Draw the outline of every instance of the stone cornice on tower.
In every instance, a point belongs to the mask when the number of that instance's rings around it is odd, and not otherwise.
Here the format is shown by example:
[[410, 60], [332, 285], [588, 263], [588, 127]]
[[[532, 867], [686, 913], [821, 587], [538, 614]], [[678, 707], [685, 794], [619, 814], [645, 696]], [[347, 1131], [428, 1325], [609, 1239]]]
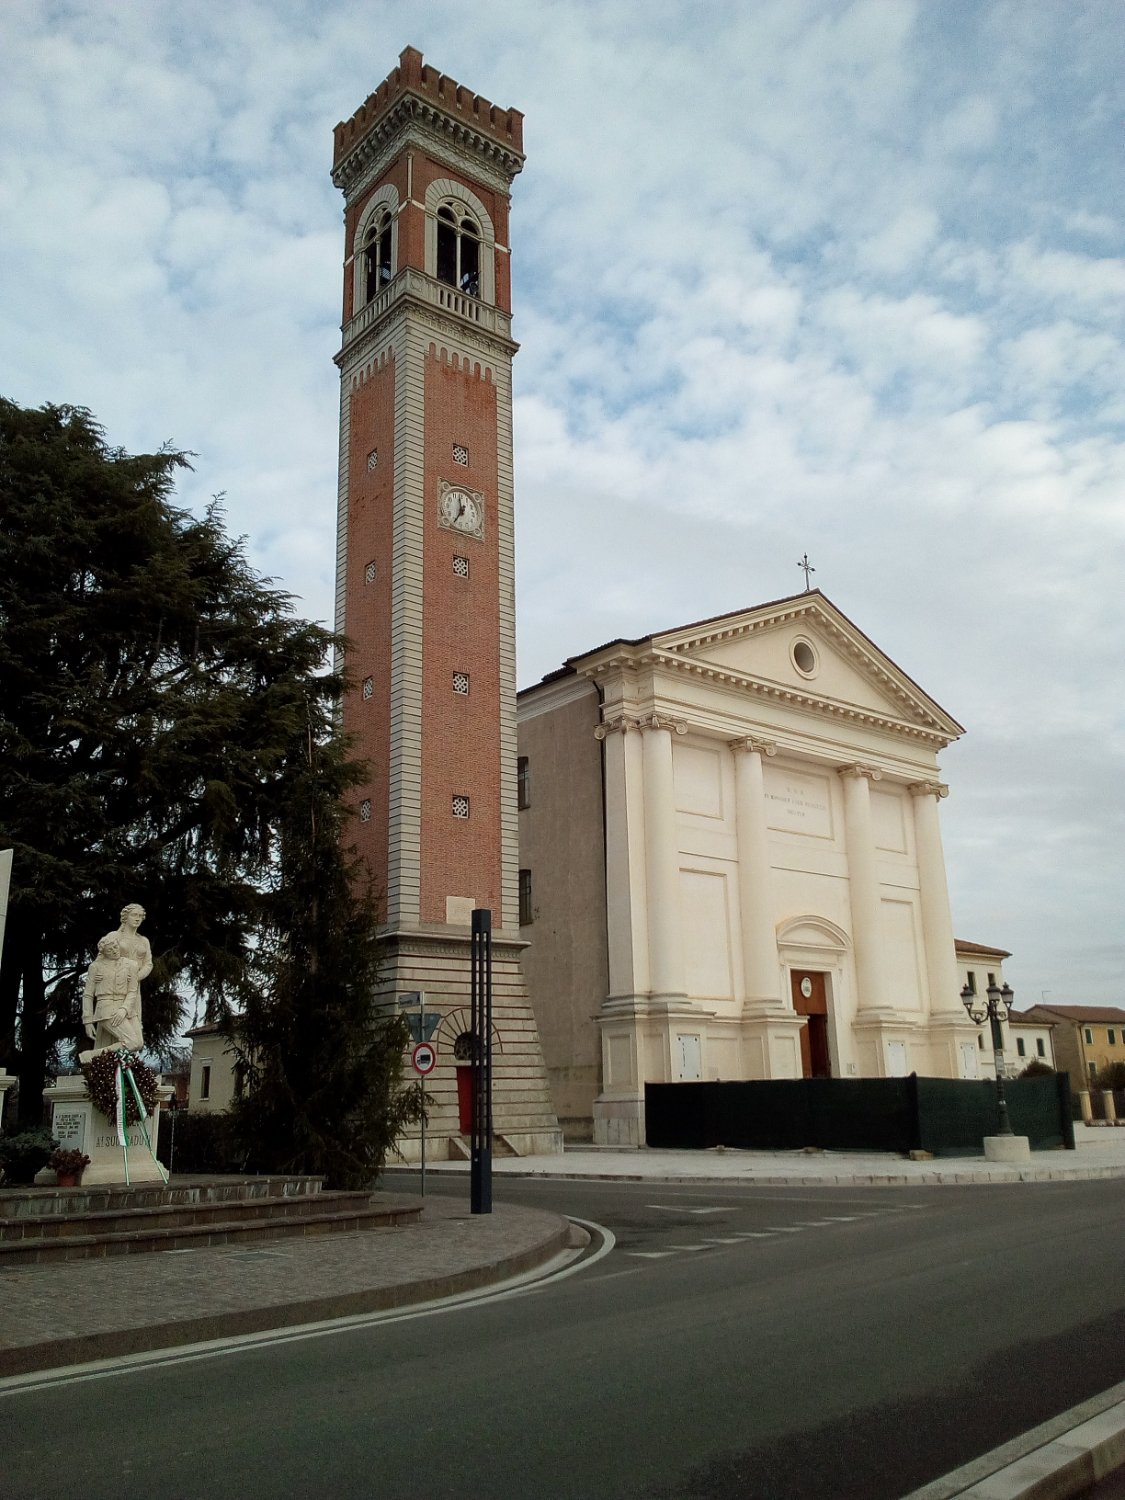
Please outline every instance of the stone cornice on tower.
[[523, 166], [523, 114], [514, 108], [502, 109], [423, 63], [423, 53], [409, 46], [400, 54], [400, 63], [349, 120], [338, 123], [334, 131], [333, 183], [347, 194], [388, 140], [401, 134], [413, 122], [460, 151], [467, 152], [486, 163], [509, 184]]

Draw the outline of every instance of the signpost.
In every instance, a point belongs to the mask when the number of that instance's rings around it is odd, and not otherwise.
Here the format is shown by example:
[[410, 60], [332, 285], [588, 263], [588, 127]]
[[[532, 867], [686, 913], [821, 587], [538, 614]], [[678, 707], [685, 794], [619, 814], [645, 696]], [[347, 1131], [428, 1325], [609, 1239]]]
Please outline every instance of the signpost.
[[[436, 1047], [427, 1041], [419, 1041], [412, 1050], [412, 1065], [417, 1074], [424, 1078], [435, 1068], [437, 1059]], [[421, 1119], [421, 1197], [425, 1195], [425, 1144], [426, 1118], [424, 1095]]]

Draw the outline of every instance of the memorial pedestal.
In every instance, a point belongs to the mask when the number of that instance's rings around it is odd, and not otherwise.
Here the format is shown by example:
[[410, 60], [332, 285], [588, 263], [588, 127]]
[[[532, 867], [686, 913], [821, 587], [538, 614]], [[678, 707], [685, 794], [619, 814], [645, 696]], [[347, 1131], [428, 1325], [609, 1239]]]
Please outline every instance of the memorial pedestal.
[[[51, 1132], [63, 1148], [83, 1151], [91, 1159], [82, 1176], [82, 1186], [126, 1182], [125, 1152], [118, 1140], [116, 1126], [94, 1107], [83, 1075], [77, 1074], [60, 1077], [45, 1090], [45, 1098], [50, 1102], [52, 1114]], [[162, 1183], [167, 1179], [150, 1153], [138, 1121], [127, 1128], [128, 1178], [129, 1183]], [[158, 1104], [144, 1122], [154, 1150], [157, 1146], [160, 1108], [173, 1094], [171, 1085], [160, 1085]]]

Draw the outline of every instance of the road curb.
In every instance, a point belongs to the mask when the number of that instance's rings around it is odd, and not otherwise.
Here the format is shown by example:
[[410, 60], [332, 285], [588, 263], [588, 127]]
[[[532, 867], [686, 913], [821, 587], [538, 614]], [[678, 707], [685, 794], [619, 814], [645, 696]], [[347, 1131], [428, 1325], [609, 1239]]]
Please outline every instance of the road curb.
[[[1125, 1178], [1125, 1166], [1032, 1171], [1016, 1170], [973, 1173], [865, 1174], [859, 1173], [790, 1175], [753, 1173], [733, 1174], [644, 1172], [562, 1171], [531, 1167], [495, 1173], [494, 1184], [507, 1178], [573, 1181], [612, 1181], [663, 1184], [697, 1184], [709, 1186], [821, 1187], [866, 1187], [975, 1186], [1017, 1185], [1116, 1179]], [[468, 1168], [457, 1163], [427, 1167], [436, 1175], [460, 1175]], [[387, 1173], [417, 1174], [417, 1167], [411, 1166], [387, 1168]]]
[[173, 1320], [166, 1323], [52, 1340], [0, 1350], [0, 1378], [20, 1375], [177, 1346], [270, 1331], [302, 1324], [396, 1309], [482, 1289], [545, 1265], [571, 1245], [571, 1222], [559, 1216], [553, 1232], [536, 1245], [491, 1261], [455, 1271], [394, 1285], [269, 1306]]
[[1069, 1500], [1125, 1464], [1125, 1381], [955, 1471], [905, 1496], [902, 1500]]

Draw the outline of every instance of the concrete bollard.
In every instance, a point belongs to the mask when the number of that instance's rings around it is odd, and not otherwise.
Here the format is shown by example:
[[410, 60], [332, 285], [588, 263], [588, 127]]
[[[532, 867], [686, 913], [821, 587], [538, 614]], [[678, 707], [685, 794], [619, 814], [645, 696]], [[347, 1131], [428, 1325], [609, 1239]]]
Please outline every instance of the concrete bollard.
[[1102, 1095], [1106, 1122], [1112, 1125], [1117, 1123], [1117, 1118], [1113, 1090], [1103, 1090]]
[[1077, 1092], [1083, 1122], [1088, 1125], [1093, 1122], [1093, 1109], [1090, 1090], [1081, 1090]]

